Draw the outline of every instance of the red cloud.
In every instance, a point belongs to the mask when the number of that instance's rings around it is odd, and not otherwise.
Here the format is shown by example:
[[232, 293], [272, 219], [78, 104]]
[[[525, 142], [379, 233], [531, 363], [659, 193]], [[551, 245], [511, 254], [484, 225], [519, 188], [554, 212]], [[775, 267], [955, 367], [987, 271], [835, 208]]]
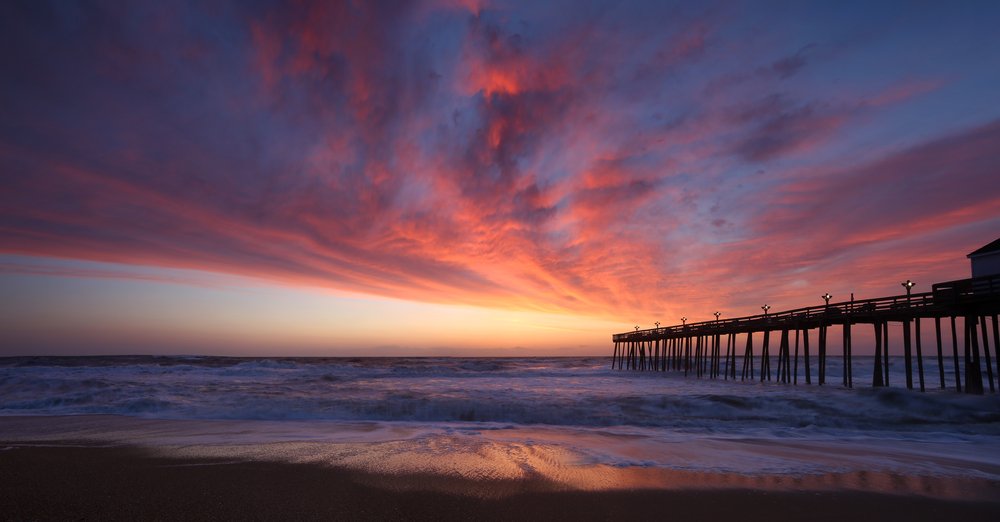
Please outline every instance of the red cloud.
[[[865, 288], [877, 270], [909, 255], [942, 274], [947, 261], [938, 252], [906, 241], [958, 231], [955, 247], [997, 216], [998, 124], [956, 133], [853, 169], [825, 167], [820, 153], [858, 120], [858, 94], [833, 102], [772, 83], [800, 78], [806, 61], [801, 52], [739, 55], [758, 83], [734, 80], [706, 95], [715, 72], [721, 50], [738, 48], [719, 18], [671, 13], [669, 25], [643, 19], [629, 22], [640, 29], [624, 30], [614, 18], [568, 19], [551, 31], [487, 10], [477, 2], [412, 5], [346, 2], [298, 2], [265, 12], [243, 11], [225, 23], [200, 23], [203, 12], [163, 19], [167, 29], [149, 37], [130, 17], [102, 11], [76, 32], [26, 25], [3, 34], [24, 43], [2, 90], [7, 125], [0, 130], [0, 250], [6, 252], [207, 270], [421, 301], [645, 319], [693, 313], [768, 295], [796, 299], [800, 279], [834, 281]], [[122, 40], [91, 45], [86, 33], [93, 25]], [[921, 93], [911, 90], [874, 99], [866, 109]], [[123, 48], [130, 60], [109, 56], [108, 47]]]

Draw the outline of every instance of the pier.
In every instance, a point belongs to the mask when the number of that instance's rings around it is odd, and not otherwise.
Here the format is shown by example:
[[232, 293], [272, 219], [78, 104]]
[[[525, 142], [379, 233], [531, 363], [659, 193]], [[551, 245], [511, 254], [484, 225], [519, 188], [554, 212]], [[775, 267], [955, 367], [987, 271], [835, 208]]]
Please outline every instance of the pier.
[[[1000, 310], [1000, 274], [934, 284], [931, 292], [909, 294], [896, 296], [831, 303], [826, 294], [827, 304], [772, 313], [765, 304], [764, 314], [647, 329], [613, 335], [614, 349], [612, 368], [642, 371], [683, 371], [685, 375], [710, 378], [771, 380], [773, 374], [777, 382], [798, 384], [800, 347], [806, 384], [826, 385], [827, 348], [838, 341], [828, 339], [829, 326], [842, 326], [843, 387], [853, 387], [856, 382], [869, 382], [876, 387], [889, 385], [889, 323], [901, 323], [906, 388], [925, 390], [928, 384], [923, 365], [922, 326], [934, 328], [939, 372], [937, 379], [941, 389], [951, 384], [958, 392], [984, 394], [984, 375], [990, 392], [996, 392], [994, 369], [990, 351], [991, 344], [996, 355], [1000, 340], [998, 317]], [[875, 337], [874, 367], [859, 376], [853, 375], [852, 337], [865, 331]], [[952, 357], [954, 376], [945, 376], [944, 357]], [[754, 342], [759, 342], [760, 368], [754, 364]], [[810, 357], [817, 358], [817, 373], [812, 375]], [[811, 331], [815, 344], [810, 344]]]

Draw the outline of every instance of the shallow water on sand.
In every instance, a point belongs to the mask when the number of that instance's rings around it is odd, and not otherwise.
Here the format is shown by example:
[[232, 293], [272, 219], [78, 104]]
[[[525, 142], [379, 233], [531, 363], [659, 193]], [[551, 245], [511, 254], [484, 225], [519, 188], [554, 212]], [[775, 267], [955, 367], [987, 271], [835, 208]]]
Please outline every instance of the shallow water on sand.
[[[836, 362], [828, 363], [828, 382], [839, 384], [824, 386], [700, 379], [676, 373], [638, 373], [610, 369], [607, 358], [427, 359], [292, 359], [98, 357], [90, 358], [0, 358], [0, 441], [11, 444], [69, 441], [147, 446], [177, 456], [325, 463], [392, 475], [426, 473], [483, 480], [543, 477], [560, 484], [588, 489], [698, 481], [695, 477], [789, 477], [825, 484], [823, 477], [838, 474], [840, 483], [900, 484], [874, 476], [953, 477], [990, 481], [1000, 480], [1000, 396], [970, 396], [936, 388], [923, 393], [897, 388], [841, 387]], [[902, 383], [901, 361], [892, 361], [890, 382]], [[855, 376], [870, 371], [870, 361], [858, 357]], [[928, 376], [938, 372], [928, 359]]]

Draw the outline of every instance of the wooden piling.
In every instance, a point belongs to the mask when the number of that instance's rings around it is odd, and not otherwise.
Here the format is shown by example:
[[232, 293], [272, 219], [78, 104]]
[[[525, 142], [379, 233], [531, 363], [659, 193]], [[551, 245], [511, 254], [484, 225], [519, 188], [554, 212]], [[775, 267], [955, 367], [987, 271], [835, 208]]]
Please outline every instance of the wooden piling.
[[714, 378], [716, 370], [716, 359], [717, 337], [716, 335], [709, 335], [709, 357], [708, 368], [709, 378]]
[[731, 358], [733, 334], [727, 334], [727, 347], [725, 365], [724, 372], [725, 370], [725, 375], [724, 380], [728, 380], [730, 372], [730, 358]]
[[956, 388], [957, 392], [962, 392], [961, 375], [958, 351], [957, 331], [956, 326], [955, 317], [951, 316], [951, 325], [953, 345], [954, 366], [956, 379]]
[[998, 385], [1000, 385], [1000, 329], [998, 329], [1000, 321], [998, 321], [998, 315], [993, 315], [992, 320], [994, 343], [994, 349], [997, 356], [997, 373]]
[[[848, 383], [848, 387], [853, 387], [853, 348], [852, 331], [850, 318], [849, 317], [845, 327], [846, 328], [847, 342], [847, 348], [848, 352], [847, 359]], [[852, 301], [853, 299], [853, 293], [852, 295]]]
[[821, 322], [819, 329], [818, 365], [818, 384], [821, 385], [825, 384], [825, 374], [826, 352], [826, 347], [827, 329]]
[[715, 348], [714, 346], [715, 357], [714, 355], [715, 362], [713, 378], [717, 378], [720, 372], [721, 368], [721, 336], [717, 333], [715, 336]]
[[925, 392], [925, 383], [922, 356], [921, 343], [920, 320], [919, 318], [914, 318], [914, 332], [915, 340], [916, 356], [920, 389], [921, 392]]
[[736, 360], [737, 354], [736, 350], [737, 342], [737, 336], [736, 332], [731, 334], [732, 340], [732, 347], [731, 376], [735, 381], [736, 375]]
[[888, 321], [884, 321], [882, 324], [883, 330], [883, 351], [884, 363], [883, 367], [884, 377], [884, 386], [890, 386], [889, 375], [889, 348], [888, 325]]
[[704, 336], [703, 342], [702, 359], [702, 374], [710, 374], [711, 344], [711, 335], [707, 336]]
[[786, 382], [782, 380], [784, 364], [784, 348], [782, 345], [783, 340], [782, 335], [784, 335], [785, 331], [783, 328], [780, 335], [779, 333], [778, 353], [777, 358], [777, 367], [775, 377], [775, 382]]
[[945, 375], [943, 357], [941, 330], [940, 317], [935, 317], [936, 344], [938, 357], [940, 380], [940, 387], [944, 390], [946, 386], [945, 381]]
[[701, 354], [702, 350], [702, 340], [703, 336], [697, 336], [694, 357], [695, 375], [700, 378], [702, 375]]
[[683, 342], [682, 338], [675, 339], [674, 354], [673, 360], [672, 362], [674, 371], [680, 371], [680, 355], [682, 350]]
[[795, 352], [793, 366], [793, 384], [797, 385], [798, 364], [799, 350], [799, 340], [800, 332], [799, 327], [797, 324], [795, 327]]
[[778, 376], [778, 380], [783, 383], [788, 383], [791, 379], [789, 365], [789, 329], [783, 329], [779, 343], [779, 355]]
[[903, 320], [903, 333], [904, 355], [904, 366], [906, 385], [907, 389], [913, 389], [912, 370], [911, 343], [910, 320]]
[[882, 325], [878, 322], [874, 322], [875, 344], [875, 354], [873, 382], [873, 387], [881, 387], [885, 386], [883, 378], [882, 359]]
[[763, 383], [765, 376], [765, 371], [767, 380], [771, 380], [769, 345], [770, 330], [764, 330], [764, 334], [762, 348], [762, 357], [760, 373], [760, 379]]
[[976, 318], [968, 315], [965, 319], [966, 372], [966, 393], [981, 395], [984, 393], [983, 387], [979, 353], [978, 346], [978, 339], [976, 329]]
[[852, 379], [851, 328], [850, 318], [848, 318], [843, 325], [843, 385], [846, 387], [852, 387], [853, 380]]
[[[986, 320], [985, 316], [980, 316], [979, 320], [981, 327], [983, 346], [983, 350], [986, 363], [987, 373], [987, 380], [988, 380], [991, 393], [995, 391], [993, 380], [993, 373], [991, 359], [989, 351], [987, 329]], [[1000, 359], [998, 359], [998, 364], [1000, 364]]]
[[703, 377], [706, 372], [706, 367], [708, 352], [708, 336], [699, 336], [700, 349], [699, 354], [698, 365], [698, 369], [699, 377]]
[[684, 342], [684, 351], [683, 360], [684, 376], [687, 377], [689, 369], [689, 358], [691, 339], [689, 336], [686, 336]]
[[747, 338], [747, 342], [744, 356], [743, 371], [741, 381], [746, 379], [748, 375], [748, 369], [749, 371], [749, 378], [753, 380], [753, 360], [752, 337], [752, 333], [748, 331]]
[[808, 330], [806, 327], [803, 331], [803, 343], [804, 365], [806, 384], [811, 384], [811, 372], [809, 356], [809, 337]]

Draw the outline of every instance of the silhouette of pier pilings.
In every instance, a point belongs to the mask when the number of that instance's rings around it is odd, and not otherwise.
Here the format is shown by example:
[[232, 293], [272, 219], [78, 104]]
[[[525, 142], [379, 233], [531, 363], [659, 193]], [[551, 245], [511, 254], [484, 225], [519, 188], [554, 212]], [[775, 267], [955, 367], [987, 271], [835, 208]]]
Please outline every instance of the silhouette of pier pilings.
[[[919, 390], [926, 388], [921, 330], [922, 321], [932, 320], [935, 333], [940, 388], [952, 377], [945, 375], [945, 357], [950, 357], [954, 365], [953, 385], [958, 392], [984, 394], [983, 365], [990, 393], [996, 391], [990, 344], [996, 354], [1000, 343], [998, 316], [1000, 312], [1000, 274], [935, 284], [931, 292], [843, 302], [752, 316], [662, 327], [613, 335], [614, 350], [612, 368], [642, 371], [672, 371], [707, 378], [772, 380], [772, 336], [777, 340], [777, 364], [774, 373], [777, 382], [798, 384], [800, 347], [806, 384], [827, 384], [828, 347], [837, 341], [829, 339], [828, 330], [830, 326], [842, 326], [843, 387], [855, 385], [852, 339], [862, 325], [868, 325], [875, 341], [874, 365], [871, 372], [873, 386], [889, 386], [889, 323], [901, 323], [906, 386], [914, 389], [913, 370], [915, 361]], [[755, 337], [760, 342], [760, 366], [755, 369], [754, 356]], [[817, 358], [816, 376], [811, 373], [810, 357]], [[811, 352], [811, 331], [815, 340], [815, 353]], [[963, 319], [961, 328], [955, 328], [958, 317]], [[998, 354], [997, 369], [1000, 375], [1000, 358]], [[991, 323], [993, 336], [987, 335]]]

